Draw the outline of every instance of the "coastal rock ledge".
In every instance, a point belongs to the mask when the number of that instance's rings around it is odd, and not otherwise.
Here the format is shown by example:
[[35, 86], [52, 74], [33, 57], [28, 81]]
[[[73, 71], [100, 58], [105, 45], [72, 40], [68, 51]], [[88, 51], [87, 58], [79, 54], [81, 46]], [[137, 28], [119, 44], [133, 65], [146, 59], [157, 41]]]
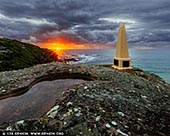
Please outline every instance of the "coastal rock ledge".
[[52, 109], [51, 109], [41, 117], [36, 119], [23, 120], [16, 122], [6, 122], [0, 125], [0, 131], [63, 131], [67, 135], [73, 136], [77, 135], [90, 136], [108, 136], [106, 135], [115, 136], [168, 136], [170, 133], [170, 85], [162, 80], [161, 78], [155, 75], [146, 73], [141, 70], [137, 69], [126, 71], [119, 71], [107, 66], [93, 66], [73, 65], [69, 65], [57, 62], [53, 63], [43, 64], [19, 70], [0, 72], [0, 99], [18, 95], [26, 92], [32, 86], [36, 83], [44, 80], [67, 79], [83, 79], [87, 81], [73, 86], [64, 91], [60, 98], [55, 100], [56, 102]]

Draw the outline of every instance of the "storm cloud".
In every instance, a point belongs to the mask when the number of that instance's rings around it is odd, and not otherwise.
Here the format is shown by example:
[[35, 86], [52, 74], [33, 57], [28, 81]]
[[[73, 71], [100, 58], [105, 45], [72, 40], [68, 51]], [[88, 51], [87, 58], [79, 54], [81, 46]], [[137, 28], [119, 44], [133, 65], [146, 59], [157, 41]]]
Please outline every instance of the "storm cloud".
[[70, 41], [79, 44], [91, 43], [98, 44], [114, 45], [116, 41], [118, 28], [120, 22], [125, 23], [127, 29], [128, 41], [130, 45], [142, 44], [143, 45], [150, 45], [147, 43], [159, 43], [161, 42], [166, 43], [170, 43], [170, 8], [169, 10], [170, 0], [137, 0], [92, 0], [17, 0], [13, 1], [9, 0], [0, 0], [0, 36], [5, 37], [17, 39], [23, 41], [34, 43], [34, 44], [39, 43], [46, 41], [51, 38], [59, 37], [66, 38]]

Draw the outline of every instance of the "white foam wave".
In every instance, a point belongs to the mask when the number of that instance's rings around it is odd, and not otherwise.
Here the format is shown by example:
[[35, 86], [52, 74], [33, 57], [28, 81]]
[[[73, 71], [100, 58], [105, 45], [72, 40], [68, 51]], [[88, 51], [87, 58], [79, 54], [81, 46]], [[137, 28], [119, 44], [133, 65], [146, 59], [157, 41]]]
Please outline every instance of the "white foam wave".
[[82, 54], [78, 55], [72, 55], [69, 57], [73, 58], [73, 61], [69, 61], [68, 64], [82, 64], [90, 62], [94, 60], [98, 57], [96, 54], [88, 55], [90, 54]]

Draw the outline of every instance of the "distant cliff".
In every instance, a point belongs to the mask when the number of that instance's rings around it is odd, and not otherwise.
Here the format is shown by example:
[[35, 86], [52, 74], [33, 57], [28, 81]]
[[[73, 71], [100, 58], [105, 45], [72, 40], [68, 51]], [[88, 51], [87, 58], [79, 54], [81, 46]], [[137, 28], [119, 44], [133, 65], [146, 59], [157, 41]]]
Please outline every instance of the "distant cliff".
[[40, 64], [50, 62], [59, 60], [58, 59], [57, 54], [54, 52], [50, 50], [41, 48], [31, 44], [20, 42], [16, 40], [13, 40], [4, 38], [0, 38], [0, 71], [7, 71], [16, 69], [20, 69], [32, 66], [36, 64]]

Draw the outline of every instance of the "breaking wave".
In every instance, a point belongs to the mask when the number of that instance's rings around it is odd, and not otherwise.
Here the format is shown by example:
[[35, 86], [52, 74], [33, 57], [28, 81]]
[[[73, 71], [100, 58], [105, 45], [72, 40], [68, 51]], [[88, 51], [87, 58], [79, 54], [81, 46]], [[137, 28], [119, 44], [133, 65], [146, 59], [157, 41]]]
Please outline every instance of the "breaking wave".
[[81, 54], [77, 55], [69, 55], [65, 56], [64, 60], [68, 63], [66, 64], [85, 64], [86, 62], [86, 64], [91, 62], [95, 60], [99, 57], [97, 54], [90, 54], [92, 55], [86, 54]]

